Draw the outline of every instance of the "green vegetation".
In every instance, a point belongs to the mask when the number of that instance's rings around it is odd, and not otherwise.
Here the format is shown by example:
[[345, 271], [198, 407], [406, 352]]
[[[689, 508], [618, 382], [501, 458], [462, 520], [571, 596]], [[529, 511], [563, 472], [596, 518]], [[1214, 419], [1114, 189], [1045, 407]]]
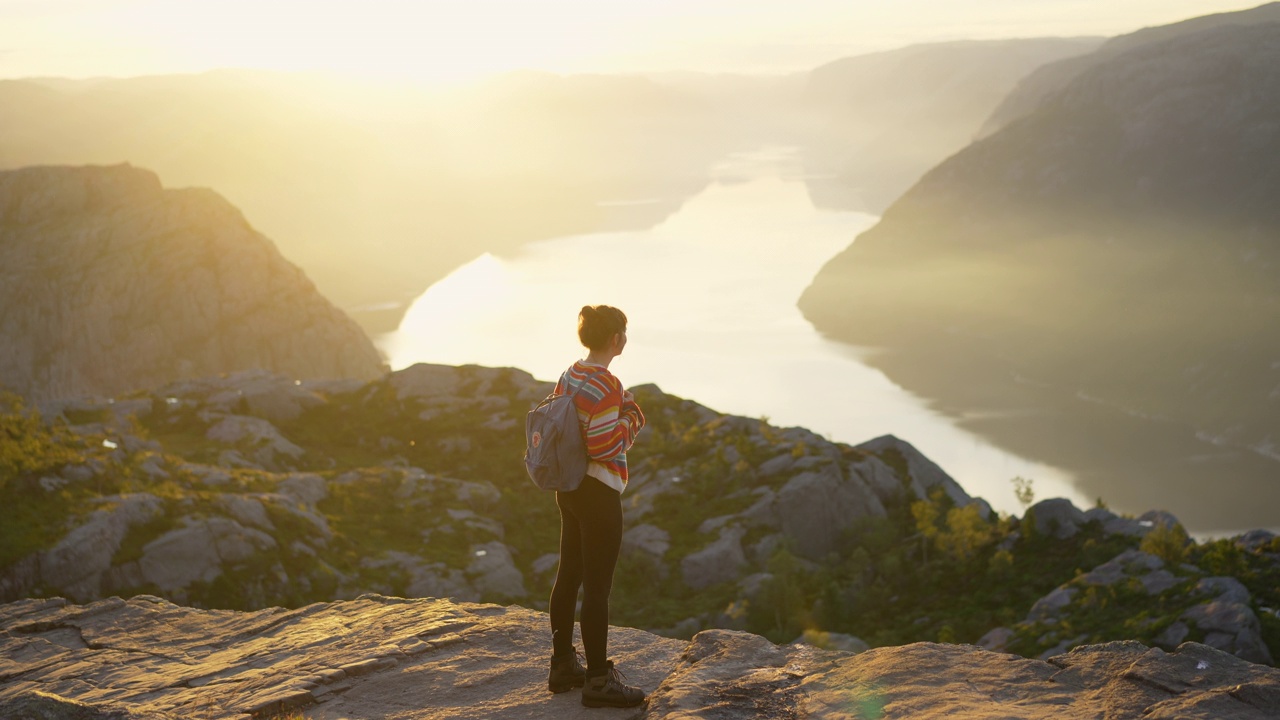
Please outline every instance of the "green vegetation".
[[26, 409], [20, 397], [9, 393], [0, 393], [0, 506], [5, 507], [5, 519], [0, 525], [0, 568], [6, 567], [38, 550], [47, 548], [54, 544], [66, 530], [66, 524], [81, 500], [91, 494], [89, 489], [65, 484], [42, 486], [41, 479], [66, 465], [84, 462], [91, 457], [89, 443], [70, 434], [62, 427], [47, 427], [35, 410]]
[[940, 495], [893, 511], [888, 519], [864, 519], [850, 528], [841, 550], [815, 571], [800, 570], [781, 551], [782, 574], [775, 574], [769, 607], [752, 614], [748, 629], [780, 642], [792, 640], [808, 628], [856, 635], [874, 646], [903, 644], [917, 641], [974, 642], [994, 626], [1011, 625], [1026, 616], [1033, 603], [1078, 572], [1078, 568], [1095, 566], [1133, 545], [1132, 540], [1104, 536], [1099, 527], [1089, 527], [1071, 540], [1012, 536], [1019, 524], [1006, 517], [983, 521], [974, 505], [957, 509], [945, 495]]
[[1276, 658], [1280, 661], [1280, 618], [1275, 613], [1280, 607], [1280, 563], [1276, 562], [1280, 555], [1280, 536], [1276, 536], [1268, 543], [1262, 544], [1251, 550], [1247, 550], [1231, 540], [1223, 539], [1216, 540], [1189, 548], [1188, 560], [1213, 575], [1231, 576], [1240, 581], [1251, 593], [1262, 628], [1262, 638]]
[[75, 449], [76, 444], [63, 428], [46, 428], [36, 410], [26, 408], [21, 398], [11, 393], [0, 393], [0, 490], [12, 482], [53, 470], [66, 464], [80, 460], [84, 456]]
[[[518, 602], [542, 609], [550, 590], [551, 572], [533, 573], [534, 561], [557, 550], [559, 523], [554, 497], [532, 486], [521, 464], [523, 420], [530, 396], [509, 371], [458, 367], [451, 398], [398, 397], [392, 381], [373, 382], [354, 392], [333, 395], [275, 428], [306, 452], [265, 469], [220, 466], [227, 445], [206, 438], [212, 420], [198, 401], [152, 402], [153, 411], [137, 422], [89, 410], [76, 412], [75, 421], [102, 423], [135, 439], [125, 447], [103, 446], [106, 437], [44, 421], [11, 396], [0, 397], [0, 499], [8, 508], [0, 530], [0, 569], [54, 545], [81, 516], [106, 506], [103, 497], [144, 492], [161, 499], [163, 513], [129, 527], [113, 559], [116, 566], [139, 560], [149, 542], [194, 519], [227, 517], [234, 504], [247, 534], [272, 537], [241, 561], [225, 564], [215, 579], [190, 585], [177, 601], [199, 606], [244, 609], [275, 605], [294, 607], [369, 591], [404, 595], [423, 572], [457, 573], [472, 563], [474, 546], [500, 539], [511, 550], [529, 593]], [[941, 490], [923, 500], [906, 493], [887, 505], [887, 517], [852, 519], [827, 558], [804, 558], [771, 526], [738, 521], [755, 589], [747, 595], [734, 581], [694, 590], [684, 583], [680, 561], [714, 541], [720, 530], [700, 531], [707, 520], [738, 515], [803, 471], [822, 472], [871, 457], [865, 450], [828, 444], [799, 430], [779, 430], [760, 420], [720, 416], [687, 400], [642, 387], [636, 394], [650, 422], [628, 457], [635, 486], [623, 500], [628, 513], [667, 532], [669, 547], [660, 559], [640, 553], [623, 555], [615, 574], [612, 622], [689, 634], [705, 624], [743, 628], [779, 642], [846, 632], [877, 646], [923, 641], [974, 642], [995, 626], [1017, 628], [1010, 649], [1033, 656], [1063, 641], [1135, 638], [1149, 643], [1195, 601], [1193, 573], [1180, 569], [1184, 563], [1240, 579], [1255, 597], [1265, 640], [1280, 656], [1280, 620], [1262, 607], [1280, 607], [1280, 543], [1247, 551], [1229, 540], [1196, 545], [1179, 526], [1156, 528], [1140, 541], [1089, 525], [1065, 541], [1036, 531], [1032, 510], [1021, 519], [982, 516], [978, 504], [959, 507]], [[1133, 581], [1094, 587], [1076, 581], [1085, 571], [1139, 545], [1181, 576], [1174, 586], [1153, 596]], [[1021, 624], [1035, 602], [1066, 582], [1077, 591], [1069, 618], [1049, 624]], [[913, 486], [907, 457], [893, 449], [876, 453], [905, 489]], [[1034, 500], [1033, 481], [1015, 477], [1014, 493], [1025, 506]], [[122, 595], [160, 590], [141, 586], [111, 590]], [[251, 404], [242, 400], [234, 409], [247, 414]], [[790, 470], [760, 472], [765, 463]], [[257, 447], [236, 447], [249, 458]], [[304, 504], [297, 492], [314, 493]]]
[[1144, 536], [1139, 547], [1143, 551], [1161, 558], [1167, 566], [1175, 568], [1186, 560], [1188, 553], [1188, 547], [1192, 542], [1182, 525], [1169, 525], [1165, 523], [1160, 523]]

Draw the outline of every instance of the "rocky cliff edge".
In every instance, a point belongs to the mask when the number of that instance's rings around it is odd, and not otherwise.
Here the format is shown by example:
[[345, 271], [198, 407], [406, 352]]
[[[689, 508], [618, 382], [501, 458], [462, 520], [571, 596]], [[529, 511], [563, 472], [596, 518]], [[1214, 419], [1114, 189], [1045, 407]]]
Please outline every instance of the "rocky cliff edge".
[[192, 609], [147, 596], [72, 605], [61, 599], [31, 599], [0, 606], [0, 714], [7, 718], [250, 718], [254, 717], [363, 718], [625, 717], [644, 718], [1062, 718], [1273, 718], [1280, 715], [1280, 669], [1252, 664], [1203, 645], [1188, 642], [1170, 654], [1131, 641], [1085, 646], [1046, 662], [991, 652], [974, 646], [919, 643], [852, 654], [799, 645], [777, 646], [758, 636], [729, 630], [704, 630], [687, 643], [621, 627], [611, 631], [611, 652], [632, 681], [651, 693], [646, 705], [634, 710], [589, 710], [580, 706], [577, 691], [554, 695], [545, 689], [548, 636], [546, 615], [522, 608], [367, 595], [352, 601], [246, 612]]

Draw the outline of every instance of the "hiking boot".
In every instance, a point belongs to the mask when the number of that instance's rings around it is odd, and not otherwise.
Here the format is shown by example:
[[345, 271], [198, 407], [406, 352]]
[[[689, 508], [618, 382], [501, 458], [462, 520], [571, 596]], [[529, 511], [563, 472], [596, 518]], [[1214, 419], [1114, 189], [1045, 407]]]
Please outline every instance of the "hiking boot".
[[561, 693], [584, 685], [585, 679], [585, 670], [580, 661], [580, 654], [575, 651], [561, 656], [552, 655], [548, 677], [548, 690], [553, 693]]
[[582, 693], [582, 704], [587, 707], [614, 707], [627, 708], [639, 705], [647, 698], [642, 689], [624, 684], [625, 676], [614, 667], [613, 661], [609, 660], [606, 664], [606, 672], [602, 675], [587, 678]]

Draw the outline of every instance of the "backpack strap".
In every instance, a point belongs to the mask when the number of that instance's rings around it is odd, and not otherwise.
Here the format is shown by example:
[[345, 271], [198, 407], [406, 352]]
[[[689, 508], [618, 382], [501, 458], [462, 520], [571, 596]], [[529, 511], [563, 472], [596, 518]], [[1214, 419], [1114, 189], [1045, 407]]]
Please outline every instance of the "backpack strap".
[[[605, 369], [601, 368], [593, 371], [585, 377], [579, 385], [574, 389], [572, 393], [562, 393], [569, 395], [576, 400], [576, 396], [591, 379], [593, 377], [603, 371]], [[566, 370], [564, 374], [566, 387], [570, 386], [569, 370]]]

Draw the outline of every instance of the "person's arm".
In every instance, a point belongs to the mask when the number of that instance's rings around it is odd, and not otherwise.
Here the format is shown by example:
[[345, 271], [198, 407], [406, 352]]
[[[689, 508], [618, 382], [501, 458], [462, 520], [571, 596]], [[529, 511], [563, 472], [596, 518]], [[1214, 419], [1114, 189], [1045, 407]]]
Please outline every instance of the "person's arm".
[[645, 422], [643, 415], [634, 401], [624, 401], [622, 388], [616, 379], [611, 376], [607, 378], [592, 378], [592, 384], [605, 390], [604, 397], [590, 408], [586, 434], [587, 454], [593, 459], [601, 462], [610, 460], [626, 451], [633, 443], [638, 432]]
[[629, 445], [634, 442], [639, 430], [645, 426], [646, 420], [640, 408], [629, 391], [623, 391], [622, 415], [628, 419], [631, 432]]

